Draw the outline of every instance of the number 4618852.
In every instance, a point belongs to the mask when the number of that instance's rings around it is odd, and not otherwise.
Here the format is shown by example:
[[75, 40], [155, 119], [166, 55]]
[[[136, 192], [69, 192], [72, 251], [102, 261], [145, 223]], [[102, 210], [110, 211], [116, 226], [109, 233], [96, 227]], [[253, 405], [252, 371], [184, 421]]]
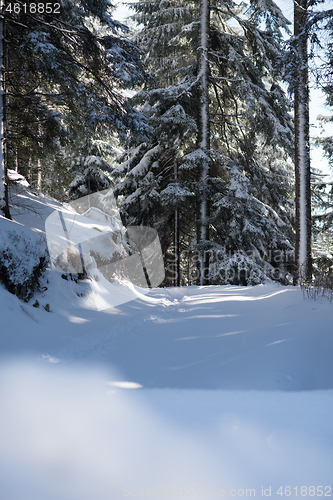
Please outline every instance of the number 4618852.
[[18, 14], [22, 13], [35, 14], [60, 14], [60, 3], [47, 3], [39, 2], [37, 3], [29, 3], [31, 4], [23, 3], [24, 4], [16, 3], [10, 3], [6, 5], [5, 11], [11, 13]]

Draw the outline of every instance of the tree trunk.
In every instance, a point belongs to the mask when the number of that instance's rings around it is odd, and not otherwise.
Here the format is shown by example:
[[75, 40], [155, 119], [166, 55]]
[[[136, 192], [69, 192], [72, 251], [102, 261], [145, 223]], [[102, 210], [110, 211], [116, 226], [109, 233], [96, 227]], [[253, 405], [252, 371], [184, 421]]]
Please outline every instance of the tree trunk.
[[297, 51], [298, 55], [297, 68], [297, 76], [294, 107], [295, 115], [295, 170], [296, 192], [296, 234], [295, 263], [294, 284], [297, 285], [304, 281], [309, 282], [312, 278], [311, 224], [310, 150], [309, 129], [309, 95], [308, 72], [307, 34], [305, 31], [305, 25], [307, 21], [307, 14], [308, 0], [298, 0], [294, 5], [294, 32], [297, 42]]
[[[4, 204], [5, 192], [4, 186], [5, 184], [5, 174], [4, 151], [4, 73], [3, 69], [4, 65], [3, 49], [4, 27], [4, 19], [2, 15], [1, 16], [0, 21], [0, 59], [1, 77], [1, 81], [0, 94], [1, 92], [0, 101], [0, 138], [1, 142], [0, 153], [0, 207], [2, 208]], [[1, 13], [3, 13], [3, 1], [1, 0]]]
[[6, 62], [5, 39], [5, 22], [4, 18], [5, 4], [4, 0], [1, 0], [0, 34], [0, 66], [1, 70], [0, 101], [0, 143], [1, 141], [0, 150], [0, 208], [6, 218], [11, 219], [9, 207], [8, 192], [7, 166], [6, 143], [6, 127], [7, 129], [6, 120], [6, 82], [5, 78], [6, 74]]
[[[208, 81], [209, 75], [208, 49], [209, 41], [210, 17], [210, 4], [209, 0], [201, 0], [200, 38], [199, 59], [198, 69], [200, 80], [198, 91], [199, 102], [198, 123], [198, 147], [206, 152], [210, 149], [210, 133]], [[209, 175], [209, 162], [207, 161], [202, 166], [200, 181], [200, 189], [198, 219], [197, 240], [200, 245], [199, 274], [199, 280], [201, 286], [209, 283], [207, 277], [209, 270], [209, 253], [204, 250], [204, 242], [209, 241], [209, 226], [208, 222], [209, 210], [209, 201], [206, 194], [207, 182]]]
[[[177, 207], [174, 212], [174, 234], [175, 256], [175, 275], [174, 286], [179, 287], [180, 285], [180, 255], [179, 238], [180, 234], [179, 227], [179, 211]], [[178, 177], [178, 168], [177, 161], [178, 160], [174, 159], [174, 180], [177, 181]]]

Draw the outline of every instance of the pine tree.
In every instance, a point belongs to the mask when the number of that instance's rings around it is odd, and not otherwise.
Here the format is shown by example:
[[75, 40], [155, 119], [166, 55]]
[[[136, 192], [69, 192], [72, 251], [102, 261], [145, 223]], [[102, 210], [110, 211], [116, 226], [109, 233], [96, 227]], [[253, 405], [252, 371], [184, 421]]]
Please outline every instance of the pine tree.
[[[312, 180], [311, 184], [312, 192], [312, 204], [313, 214], [312, 218], [313, 246], [313, 272], [315, 280], [328, 277], [331, 283], [333, 260], [332, 231], [333, 223], [333, 185], [331, 180], [327, 180], [328, 175], [318, 171], [312, 173]], [[317, 81], [326, 94], [326, 105], [331, 108], [333, 107], [333, 83], [332, 78], [333, 58], [332, 54], [333, 44], [330, 40], [325, 47], [325, 58], [323, 64], [316, 70]], [[325, 33], [332, 37], [333, 29], [333, 10], [324, 10], [311, 16], [309, 24], [309, 34], [310, 40], [317, 44], [321, 41], [321, 47], [323, 47], [322, 38], [321, 34]], [[329, 136], [323, 137], [321, 136], [316, 138], [315, 144], [321, 147], [329, 161], [331, 168], [333, 164], [333, 137]], [[332, 122], [333, 118], [332, 116], [321, 117], [323, 124]]]
[[[253, 250], [251, 241], [256, 241], [258, 251], [264, 259], [268, 238], [263, 237], [261, 229], [262, 219], [253, 217], [251, 228], [253, 237], [245, 238], [243, 234], [247, 229], [236, 224], [234, 211], [221, 206], [228, 200], [233, 204], [232, 192], [237, 193], [233, 188], [244, 177], [248, 183], [247, 192], [254, 202], [268, 205], [266, 226], [282, 223], [272, 244], [282, 251], [291, 245], [286, 242], [286, 233], [292, 237], [290, 212], [287, 217], [280, 207], [289, 206], [292, 193], [289, 170], [282, 167], [283, 161], [276, 167], [275, 161], [270, 157], [272, 149], [281, 148], [280, 156], [292, 154], [293, 133], [288, 101], [278, 83], [279, 74], [275, 73], [274, 63], [281, 55], [279, 28], [287, 23], [280, 10], [272, 2], [253, 4], [248, 19], [244, 17], [243, 7], [231, 2], [226, 6], [220, 2], [211, 2], [209, 28], [207, 32], [209, 118], [206, 131], [210, 129], [208, 148], [202, 148], [202, 107], [198, 105], [203, 95], [201, 68], [205, 60], [199, 58], [204, 52], [200, 39], [200, 2], [189, 2], [183, 10], [177, 0], [167, 2], [154, 1], [134, 3], [140, 23], [144, 25], [141, 36], [149, 53], [147, 60], [150, 70], [157, 78], [156, 89], [147, 89], [136, 96], [146, 114], [150, 116], [150, 124], [155, 132], [155, 142], [170, 148], [177, 144], [176, 162], [177, 180], [170, 174], [169, 185], [163, 191], [163, 196], [169, 195], [167, 203], [185, 216], [182, 221], [184, 246], [194, 248], [206, 257], [216, 244], [222, 244], [226, 226], [233, 223], [238, 232], [231, 246], [233, 252]], [[273, 186], [272, 176], [275, 169], [279, 171], [283, 189], [278, 189], [276, 196], [267, 194], [269, 187]], [[251, 212], [247, 212], [248, 199], [244, 198], [239, 205], [238, 212], [251, 218]], [[261, 150], [267, 153], [264, 163], [259, 160]], [[268, 26], [265, 30], [260, 29], [264, 16]], [[200, 209], [205, 201], [207, 209], [205, 217]], [[198, 279], [205, 279], [204, 273], [199, 269]], [[182, 129], [183, 137], [176, 134], [177, 127]], [[209, 265], [201, 260], [201, 270]], [[209, 227], [211, 235], [203, 234]], [[134, 189], [140, 189], [140, 179]], [[211, 173], [207, 178], [208, 165]], [[197, 228], [195, 240], [193, 229]]]
[[[69, 167], [86, 149], [88, 157], [93, 155], [90, 145], [98, 141], [113, 144], [116, 134], [126, 141], [130, 130], [134, 130], [144, 138], [148, 130], [143, 117], [129, 105], [124, 90], [145, 80], [145, 72], [138, 48], [126, 38], [127, 27], [112, 19], [112, 8], [107, 0], [70, 1], [49, 6], [47, 12], [45, 4], [37, 10], [36, 3], [29, 1], [22, 5], [9, 3], [4, 9], [8, 43], [8, 65], [6, 75], [8, 105], [8, 167], [19, 170], [31, 179], [31, 175], [42, 168], [45, 181], [53, 181], [56, 176], [55, 167], [62, 161]], [[69, 176], [64, 168], [60, 174]]]
[[[294, 35], [289, 42], [290, 47], [286, 73], [285, 77], [289, 84], [289, 92], [294, 95], [295, 125], [295, 166], [296, 188], [296, 239], [294, 285], [303, 281], [311, 282], [312, 272], [312, 225], [311, 202], [311, 183], [309, 125], [309, 71], [310, 65], [312, 74], [316, 77], [316, 82], [324, 89], [327, 85], [327, 78], [328, 74], [323, 64], [318, 66], [315, 55], [315, 49], [319, 47], [322, 51], [323, 43], [321, 35], [325, 30], [329, 30], [330, 20], [333, 14], [332, 10], [315, 10], [310, 8], [322, 3], [320, 0], [305, 0], [294, 4]], [[322, 197], [317, 186], [314, 190], [315, 206]], [[317, 141], [326, 148], [328, 144], [325, 139]], [[328, 58], [332, 57], [328, 49]], [[319, 229], [315, 227], [315, 233]]]

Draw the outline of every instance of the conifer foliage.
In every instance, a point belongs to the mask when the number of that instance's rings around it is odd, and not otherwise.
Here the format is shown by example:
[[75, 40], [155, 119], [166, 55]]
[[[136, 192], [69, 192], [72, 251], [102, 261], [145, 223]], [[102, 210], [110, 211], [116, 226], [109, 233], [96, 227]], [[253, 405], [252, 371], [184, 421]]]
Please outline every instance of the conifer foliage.
[[[315, 281], [328, 280], [330, 289], [332, 286], [332, 279], [333, 251], [332, 240], [333, 216], [333, 185], [332, 180], [327, 180], [328, 174], [312, 170], [311, 175], [312, 201], [313, 215], [312, 213], [313, 251], [313, 272]], [[325, 47], [325, 51], [322, 64], [316, 71], [317, 80], [324, 91], [326, 95], [326, 104], [332, 111], [333, 103], [333, 60], [332, 53], [333, 45], [332, 41], [333, 29], [333, 9], [324, 9], [312, 15], [308, 23], [309, 27], [309, 39], [314, 38], [314, 42], [321, 41], [321, 48]], [[331, 167], [333, 166], [333, 136], [321, 136], [316, 138], [316, 142], [318, 146], [322, 147]], [[333, 122], [332, 112], [327, 114], [329, 115], [320, 117], [323, 124]], [[329, 43], [324, 46], [323, 39]]]
[[[112, 18], [112, 6], [108, 0], [64, 0], [38, 9], [33, 2], [6, 4], [3, 9], [6, 94], [5, 113], [8, 118], [5, 130], [8, 167], [16, 170], [57, 196], [75, 198], [112, 187], [119, 203], [124, 225], [145, 225], [158, 230], [165, 258], [166, 285], [215, 284], [255, 284], [276, 279], [286, 284], [293, 248], [293, 171], [294, 133], [289, 101], [280, 85], [284, 58], [282, 30], [288, 31], [288, 22], [273, 0], [248, 0], [244, 2], [229, 0], [140, 0], [132, 4], [136, 28], [133, 33]], [[128, 98], [130, 88], [139, 90], [132, 98]], [[115, 162], [114, 157], [116, 150], [121, 153]]]
[[28, 0], [27, 2], [6, 2], [3, 8], [3, 21], [5, 28], [5, 44], [4, 49], [6, 88], [6, 107], [7, 123], [6, 134], [8, 167], [19, 171], [31, 181], [38, 172], [44, 183], [44, 188], [61, 180], [65, 188], [67, 172], [63, 165], [84, 154], [93, 156], [96, 142], [108, 144], [116, 133], [126, 140], [130, 129], [134, 129], [144, 137], [148, 129], [141, 114], [135, 111], [129, 104], [123, 90], [144, 81], [145, 72], [138, 48], [125, 37], [128, 28], [112, 18], [112, 6], [108, 0], [68, 0], [57, 3], [36, 3]]
[[[252, 283], [251, 269], [262, 268], [259, 282], [276, 277], [272, 270], [276, 266], [271, 254], [292, 252], [292, 203], [293, 177], [290, 158], [293, 151], [293, 127], [289, 112], [290, 104], [279, 84], [279, 75], [276, 63], [283, 54], [281, 28], [287, 29], [288, 22], [274, 2], [253, 2], [249, 5], [231, 2], [196, 0], [184, 3], [177, 0], [149, 0], [134, 3], [135, 19], [141, 28], [134, 39], [140, 44], [150, 71], [155, 77], [155, 84], [145, 88], [135, 98], [140, 110], [149, 117], [154, 136], [150, 144], [140, 145], [136, 143], [137, 148], [158, 152], [150, 164], [145, 163], [145, 178], [140, 177], [138, 167], [142, 161], [137, 149], [127, 153], [126, 174], [123, 165], [118, 194], [122, 196], [122, 211], [127, 213], [142, 190], [149, 193], [140, 208], [143, 212], [154, 209], [154, 214], [168, 213], [168, 239], [164, 233], [165, 255], [174, 252], [174, 271], [182, 274], [180, 281], [184, 284], [213, 282]], [[235, 264], [234, 254], [245, 254], [246, 272], [240, 277], [230, 278], [229, 267], [233, 269]], [[161, 168], [161, 155], [170, 154], [170, 168], [164, 171], [163, 184], [157, 165]], [[154, 227], [165, 229], [165, 219], [156, 215]], [[192, 256], [196, 257], [192, 263], [185, 262]]]

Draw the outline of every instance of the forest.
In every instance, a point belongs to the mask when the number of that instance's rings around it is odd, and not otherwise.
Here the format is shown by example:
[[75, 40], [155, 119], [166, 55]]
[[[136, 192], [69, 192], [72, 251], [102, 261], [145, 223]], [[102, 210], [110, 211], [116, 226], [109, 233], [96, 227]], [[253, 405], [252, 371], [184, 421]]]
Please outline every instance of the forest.
[[[328, 106], [333, 106], [333, 10], [317, 0], [302, 0], [294, 3], [294, 20], [288, 20], [273, 0], [234, 1], [230, 0], [140, 0], [130, 5], [132, 14], [126, 25], [114, 19], [114, 6], [107, 0], [63, 0], [58, 3], [3, 0], [0, 33], [2, 84], [1, 110], [2, 132], [0, 204], [4, 218], [11, 219], [11, 191], [15, 186], [15, 173], [25, 177], [36, 197], [42, 192], [65, 204], [95, 192], [111, 189], [119, 207], [123, 226], [149, 226], [158, 232], [164, 259], [165, 276], [162, 286], [213, 285], [253, 285], [275, 281], [285, 285], [308, 283], [331, 276], [333, 263], [331, 241], [332, 231], [332, 186], [310, 163], [309, 85], [316, 85], [325, 91]], [[333, 137], [318, 137], [316, 141], [333, 163]], [[0, 262], [2, 276], [11, 273], [3, 247]], [[40, 266], [45, 266], [46, 258], [40, 258]]]
[[[332, 110], [333, 106], [333, 3], [329, 0], [134, 0], [126, 4], [131, 16], [122, 21], [113, 0], [1, 0], [0, 35], [0, 403], [0, 500], [122, 500], [128, 498], [253, 498], [294, 499], [332, 496], [333, 444], [332, 420], [333, 408], [332, 317], [333, 297], [333, 181], [317, 160], [323, 150], [328, 165], [333, 166]], [[313, 89], [322, 90], [327, 106], [319, 119], [313, 119]]]

